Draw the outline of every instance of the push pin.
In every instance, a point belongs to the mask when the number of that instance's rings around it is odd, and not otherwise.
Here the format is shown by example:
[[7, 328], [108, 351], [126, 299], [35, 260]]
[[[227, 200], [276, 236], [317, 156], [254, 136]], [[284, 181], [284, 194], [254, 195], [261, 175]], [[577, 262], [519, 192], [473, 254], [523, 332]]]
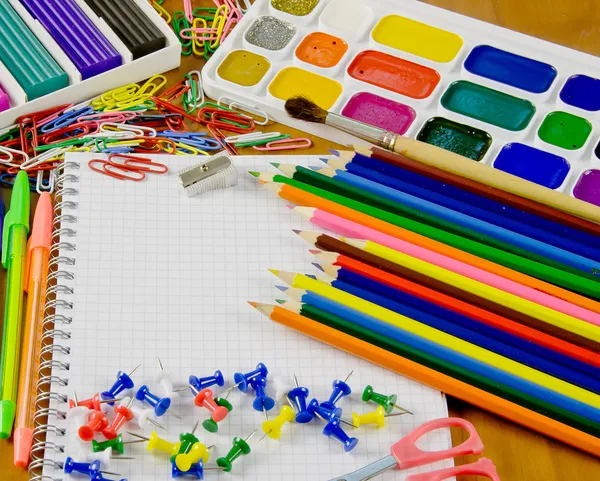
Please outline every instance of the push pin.
[[171, 457], [170, 461], [173, 462], [175, 461], [177, 455], [182, 454], [188, 454], [190, 451], [193, 445], [199, 442], [199, 439], [195, 435], [199, 422], [196, 423], [191, 433], [181, 433], [179, 437], [180, 442], [179, 445], [179, 449], [177, 453]]
[[200, 378], [192, 375], [189, 376], [189, 384], [194, 387], [198, 392], [204, 389], [210, 387], [215, 386], [223, 387], [225, 382], [223, 374], [220, 370], [216, 370], [212, 376], [208, 376]]
[[79, 406], [76, 393], [74, 391], [73, 395], [74, 399], [74, 407], [68, 410], [66, 416], [67, 421], [74, 427], [74, 431], [78, 431], [83, 425], [87, 424], [90, 412], [90, 409], [84, 406]]
[[385, 411], [382, 406], [378, 406], [378, 407], [375, 411], [361, 415], [359, 415], [356, 413], [352, 413], [352, 424], [357, 428], [363, 425], [375, 425], [379, 428], [385, 427]]
[[295, 418], [295, 413], [293, 409], [289, 406], [283, 405], [278, 416], [272, 420], [265, 421], [262, 425], [262, 429], [266, 436], [267, 436], [271, 439], [280, 439], [282, 427], [287, 422], [291, 423]]
[[294, 374], [294, 379], [296, 387], [288, 392], [288, 398], [290, 402], [295, 404], [297, 408], [296, 421], [298, 423], [307, 423], [311, 421], [315, 416], [307, 410], [307, 399], [309, 394], [309, 390], [305, 387], [300, 387], [296, 376]]
[[191, 465], [189, 470], [185, 471], [181, 470], [174, 462], [172, 465], [172, 478], [175, 478], [185, 476], [193, 476], [199, 479], [203, 479], [204, 474], [203, 471], [208, 470], [223, 470], [219, 467], [204, 467], [204, 463], [200, 461]]
[[77, 462], [76, 463], [72, 457], [67, 457], [65, 461], [63, 466], [63, 470], [65, 474], [79, 473], [84, 474], [90, 477], [97, 473], [101, 473], [116, 476], [120, 476], [120, 474], [103, 471], [100, 470], [100, 461], [95, 461], [91, 463]]
[[276, 391], [275, 398], [277, 402], [282, 403], [286, 402], [286, 395], [291, 391], [292, 387], [282, 375], [278, 375], [274, 377], [273, 382]]
[[256, 397], [253, 403], [253, 408], [257, 411], [263, 411], [268, 420], [266, 413], [270, 410], [275, 406], [275, 402], [273, 399], [266, 395], [265, 389], [267, 384], [267, 377], [259, 377], [255, 378], [251, 381], [251, 385], [255, 391]]
[[156, 431], [152, 431], [150, 438], [143, 437], [134, 433], [128, 432], [131, 435], [140, 439], [142, 439], [148, 442], [146, 449], [148, 451], [159, 451], [170, 455], [171, 456], [175, 456], [179, 453], [180, 444], [179, 442], [175, 443], [172, 443], [164, 439], [159, 437]]
[[[220, 422], [226, 418], [229, 412], [227, 408], [228, 407], [220, 406], [214, 400], [212, 391], [209, 387], [201, 391], [196, 393], [196, 396], [194, 400], [194, 404], [199, 407], [204, 407], [211, 412], [211, 419], [215, 422]], [[192, 388], [193, 393], [196, 388]]]
[[307, 412], [313, 416], [317, 416], [319, 417], [327, 422], [331, 421], [333, 419], [340, 419], [342, 414], [342, 408], [335, 407], [331, 409], [323, 404], [319, 404], [316, 399], [312, 399], [307, 407]]
[[[98, 473], [94, 473], [90, 478], [90, 481], [114, 481], [107, 478], [105, 478], [102, 474], [101, 472], [96, 472]], [[127, 481], [127, 479], [125, 477], [118, 481]]]
[[344, 446], [345, 452], [349, 452], [353, 450], [358, 443], [358, 439], [347, 435], [340, 425], [341, 421], [340, 419], [335, 418], [330, 420], [323, 430], [323, 434], [329, 437], [333, 437], [339, 440]]
[[[141, 364], [136, 367], [128, 374], [122, 371], [118, 372], [116, 381], [110, 389], [101, 393], [101, 397], [105, 400], [109, 400], [116, 399], [119, 394], [128, 389], [132, 389], [134, 387], [134, 383], [131, 377], [141, 366]], [[110, 406], [114, 404], [114, 402], [109, 402]]]
[[144, 401], [151, 405], [154, 409], [155, 414], [158, 418], [162, 416], [167, 412], [170, 407], [171, 403], [171, 399], [168, 397], [159, 398], [159, 397], [151, 393], [147, 385], [142, 385], [138, 390], [136, 394], [136, 399], [140, 401]]
[[[211, 417], [202, 422], [203, 427], [209, 432], [214, 433], [218, 433], [218, 425]], [[217, 405], [227, 408], [228, 412], [232, 412], [233, 408], [232, 404], [227, 401], [226, 399], [222, 398], [216, 398], [215, 401]]]
[[336, 405], [342, 398], [347, 396], [351, 394], [351, 388], [346, 382], [352, 374], [352, 371], [348, 376], [345, 381], [335, 380], [332, 385], [333, 390], [328, 401], [321, 403], [321, 405], [330, 409], [334, 409]]
[[173, 375], [169, 372], [165, 371], [162, 362], [158, 356], [157, 359], [159, 369], [155, 376], [155, 381], [158, 387], [162, 392], [164, 396], [170, 398], [172, 402], [179, 399], [179, 394], [174, 391], [172, 379]]
[[268, 374], [268, 368], [262, 363], [258, 363], [255, 370], [248, 373], [247, 374], [237, 373], [234, 374], [234, 381], [237, 386], [241, 392], [246, 392], [250, 386], [251, 381], [257, 378], [266, 378]]
[[372, 386], [367, 385], [364, 390], [362, 396], [363, 402], [367, 402], [371, 401], [382, 406], [387, 414], [389, 414], [396, 408], [404, 412], [412, 415], [413, 413], [404, 408], [401, 407], [396, 404], [397, 400], [397, 395], [393, 394], [388, 396], [374, 392]]
[[69, 399], [69, 408], [72, 409], [77, 406], [81, 406], [86, 407], [91, 410], [95, 410], [99, 411], [102, 410], [102, 404], [113, 403], [121, 400], [115, 399], [102, 400], [99, 392], [91, 398], [86, 400], [78, 401], [74, 399]]
[[190, 469], [192, 465], [201, 461], [205, 464], [209, 461], [210, 454], [209, 450], [213, 447], [207, 448], [202, 442], [197, 442], [193, 444], [188, 454], [178, 454], [175, 459], [175, 463], [180, 471], [186, 472]]
[[162, 430], [166, 431], [166, 428], [151, 418], [154, 416], [155, 412], [153, 408], [149, 408], [145, 409], [138, 406], [132, 405], [130, 408], [134, 415], [134, 419], [137, 423], [140, 428], [143, 429], [150, 423]]
[[224, 472], [229, 472], [232, 470], [232, 466], [235, 461], [242, 456], [247, 455], [251, 452], [251, 448], [248, 442], [254, 435], [257, 432], [255, 431], [244, 439], [237, 437], [233, 438], [233, 446], [229, 452], [225, 457], [218, 458], [216, 462], [217, 466], [223, 469]]
[[[113, 452], [111, 448], [106, 448], [105, 450], [97, 452], [90, 452], [82, 454], [82, 458], [87, 461], [92, 462], [99, 461], [103, 467], [110, 469], [112, 464], [113, 456]], [[133, 460], [136, 458], [130, 457], [123, 457], [119, 456], [118, 459], [121, 460]]]
[[80, 439], [86, 442], [91, 442], [94, 438], [95, 433], [103, 431], [108, 425], [108, 419], [106, 415], [100, 411], [91, 411], [88, 419], [88, 423], [84, 425], [79, 428], [78, 433]]
[[110, 426], [103, 430], [102, 433], [108, 440], [115, 439], [118, 435], [118, 433], [122, 428], [126, 422], [131, 421], [134, 417], [134, 413], [130, 408], [134, 400], [133, 398], [125, 398], [119, 405], [115, 406], [114, 411], [116, 415], [112, 422]]
[[147, 441], [145, 439], [141, 439], [129, 441], [124, 441], [123, 437], [120, 433], [115, 439], [102, 442], [98, 442], [92, 439], [92, 448], [93, 452], [102, 452], [109, 448], [116, 452], [120, 454], [124, 454], [124, 444], [133, 444], [145, 442]]

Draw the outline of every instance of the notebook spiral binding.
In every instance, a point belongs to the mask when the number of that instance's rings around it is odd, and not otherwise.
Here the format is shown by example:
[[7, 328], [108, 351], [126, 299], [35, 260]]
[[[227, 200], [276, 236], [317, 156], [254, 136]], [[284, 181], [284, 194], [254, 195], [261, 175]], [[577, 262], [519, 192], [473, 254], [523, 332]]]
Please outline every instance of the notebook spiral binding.
[[[30, 481], [62, 481], [62, 477], [57, 478], [43, 473], [45, 467], [62, 471], [63, 467], [62, 463], [45, 457], [46, 452], [65, 453], [65, 443], [61, 442], [67, 431], [55, 424], [55, 420], [67, 420], [68, 395], [55, 391], [55, 387], [68, 387], [70, 364], [63, 359], [69, 356], [71, 349], [61, 341], [69, 340], [71, 335], [69, 327], [73, 321], [72, 317], [63, 313], [73, 310], [73, 304], [65, 299], [74, 294], [74, 289], [59, 282], [64, 281], [73, 281], [75, 277], [70, 269], [75, 263], [75, 259], [67, 254], [76, 250], [75, 244], [64, 240], [76, 236], [77, 216], [73, 214], [77, 208], [77, 202], [63, 198], [78, 195], [78, 189], [63, 186], [68, 179], [70, 184], [78, 183], [79, 177], [73, 172], [81, 167], [76, 162], [66, 162], [57, 168], [54, 215], [54, 228], [49, 268], [47, 296], [44, 311], [43, 330], [37, 375], [33, 439], [30, 464], [28, 470]], [[55, 355], [60, 355], [62, 360], [55, 359]], [[52, 440], [48, 441], [49, 434]]]

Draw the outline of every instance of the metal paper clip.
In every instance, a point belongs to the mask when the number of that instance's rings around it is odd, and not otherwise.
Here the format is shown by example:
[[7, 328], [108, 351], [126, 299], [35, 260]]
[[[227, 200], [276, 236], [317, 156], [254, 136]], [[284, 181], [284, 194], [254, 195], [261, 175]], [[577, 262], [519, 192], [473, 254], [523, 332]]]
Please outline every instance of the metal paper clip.
[[311, 140], [307, 138], [291, 138], [287, 139], [277, 140], [267, 143], [265, 147], [261, 147], [255, 146], [253, 148], [259, 151], [274, 151], [293, 150], [297, 150], [311, 147], [313, 145]]
[[281, 132], [270, 132], [264, 133], [259, 131], [247, 134], [243, 134], [234, 136], [230, 136], [225, 138], [225, 142], [232, 144], [240, 144], [244, 143], [253, 142], [266, 141], [273, 140], [281, 136]]
[[54, 192], [55, 184], [55, 171], [50, 169], [49, 174], [49, 178], [47, 183], [44, 182], [44, 175], [45, 171], [41, 170], [37, 172], [36, 189], [37, 193], [42, 194], [43, 192], [47, 192], [51, 194]]
[[237, 185], [238, 181], [238, 175], [230, 157], [222, 153], [211, 157], [206, 162], [183, 169], [179, 173], [179, 179], [187, 195], [190, 197], [210, 191], [229, 187]]
[[253, 119], [255, 124], [264, 126], [268, 124], [269, 120], [270, 120], [267, 112], [253, 106], [237, 101], [228, 98], [222, 95], [217, 102], [218, 105], [226, 107], [237, 112], [246, 117], [251, 118], [249, 115], [243, 113], [247, 112], [253, 115], [263, 119], [264, 120], [259, 120]]

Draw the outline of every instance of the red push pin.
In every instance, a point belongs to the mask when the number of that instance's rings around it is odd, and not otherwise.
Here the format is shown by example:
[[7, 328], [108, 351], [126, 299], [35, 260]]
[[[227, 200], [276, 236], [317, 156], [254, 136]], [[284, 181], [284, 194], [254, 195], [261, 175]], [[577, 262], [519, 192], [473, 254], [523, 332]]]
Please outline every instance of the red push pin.
[[229, 412], [227, 408], [223, 406], [218, 405], [213, 398], [213, 394], [211, 388], [206, 388], [197, 393], [194, 402], [196, 406], [200, 407], [204, 407], [212, 412], [212, 420], [216, 422], [220, 422], [226, 418]]
[[100, 411], [92, 411], [89, 416], [88, 420], [88, 424], [80, 427], [78, 431], [79, 436], [83, 441], [87, 442], [91, 442], [94, 438], [95, 433], [104, 430], [108, 425], [108, 419], [106, 415]]
[[102, 404], [110, 403], [114, 403], [117, 399], [102, 400], [100, 393], [96, 393], [92, 398], [85, 400], [81, 401], [74, 399], [69, 399], [69, 408], [71, 409], [77, 406], [81, 406], [86, 407], [91, 410], [101, 411]]
[[131, 421], [134, 417], [134, 413], [129, 409], [135, 398], [131, 398], [126, 406], [122, 404], [115, 406], [114, 411], [116, 415], [113, 421], [110, 426], [102, 431], [102, 434], [109, 440], [115, 439], [118, 435], [119, 430], [121, 429], [126, 422]]

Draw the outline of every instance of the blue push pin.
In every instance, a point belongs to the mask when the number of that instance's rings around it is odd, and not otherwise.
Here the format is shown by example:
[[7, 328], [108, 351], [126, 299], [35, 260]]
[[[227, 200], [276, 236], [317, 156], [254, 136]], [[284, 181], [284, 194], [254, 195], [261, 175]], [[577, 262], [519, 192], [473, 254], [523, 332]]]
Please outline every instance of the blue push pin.
[[307, 409], [307, 400], [309, 393], [308, 388], [299, 386], [298, 379], [294, 373], [295, 388], [289, 391], [287, 396], [289, 401], [295, 404], [297, 408], [297, 413], [295, 419], [297, 423], [308, 423], [314, 418], [314, 414], [311, 414]]
[[203, 470], [204, 472], [203, 462], [201, 461], [191, 465], [190, 469], [187, 471], [183, 471], [179, 469], [174, 460], [172, 463], [172, 478], [176, 478], [184, 476], [193, 476], [201, 480], [203, 479]]
[[190, 374], [189, 379], [189, 384], [199, 391], [212, 386], [216, 385], [220, 387], [224, 386], [224, 378], [222, 373], [220, 370], [216, 370], [212, 376], [210, 376], [199, 378]]
[[347, 396], [351, 394], [351, 388], [346, 382], [352, 374], [352, 371], [347, 377], [345, 381], [335, 380], [332, 385], [333, 390], [328, 401], [321, 403], [321, 405], [326, 407], [330, 409], [334, 409], [336, 405], [342, 398]]
[[[101, 473], [102, 472], [97, 472], [90, 477], [90, 481], [114, 481], [104, 477], [103, 476]], [[123, 478], [119, 481], [127, 481], [127, 478]]]
[[[119, 394], [125, 390], [134, 388], [134, 383], [131, 377], [141, 366], [141, 364], [136, 367], [128, 374], [122, 371], [118, 372], [116, 381], [110, 389], [101, 393], [102, 400], [112, 400], [116, 399]], [[114, 401], [107, 404], [114, 405]]]
[[151, 393], [147, 385], [142, 385], [138, 390], [136, 394], [136, 399], [140, 401], [145, 401], [151, 405], [154, 409], [156, 416], [160, 417], [164, 415], [170, 407], [171, 403], [171, 399], [168, 397], [161, 398]]
[[84, 474], [90, 477], [97, 473], [100, 473], [100, 467], [101, 463], [99, 459], [91, 463], [79, 462], [75, 462], [72, 457], [67, 457], [64, 463], [63, 469], [65, 474], [70, 474], [74, 472]]
[[340, 419], [333, 419], [328, 422], [323, 431], [323, 434], [329, 437], [333, 436], [335, 438], [339, 440], [344, 446], [344, 451], [349, 452], [355, 448], [358, 443], [358, 439], [353, 437], [348, 436], [340, 425], [341, 422]]
[[268, 374], [268, 368], [262, 363], [258, 363], [255, 370], [248, 373], [247, 374], [237, 373], [234, 374], [234, 382], [238, 388], [242, 392], [246, 392], [252, 380], [258, 377], [262, 377], [266, 378]]
[[317, 416], [324, 420], [328, 422], [332, 420], [341, 418], [342, 412], [342, 408], [334, 407], [332, 409], [324, 403], [320, 404], [316, 399], [312, 399], [306, 408], [307, 412], [313, 416]]
[[252, 379], [251, 384], [252, 388], [254, 389], [256, 394], [256, 398], [253, 403], [253, 407], [256, 411], [265, 412], [271, 410], [275, 406], [275, 402], [273, 399], [266, 395], [265, 388], [267, 384], [267, 380], [265, 376]]

